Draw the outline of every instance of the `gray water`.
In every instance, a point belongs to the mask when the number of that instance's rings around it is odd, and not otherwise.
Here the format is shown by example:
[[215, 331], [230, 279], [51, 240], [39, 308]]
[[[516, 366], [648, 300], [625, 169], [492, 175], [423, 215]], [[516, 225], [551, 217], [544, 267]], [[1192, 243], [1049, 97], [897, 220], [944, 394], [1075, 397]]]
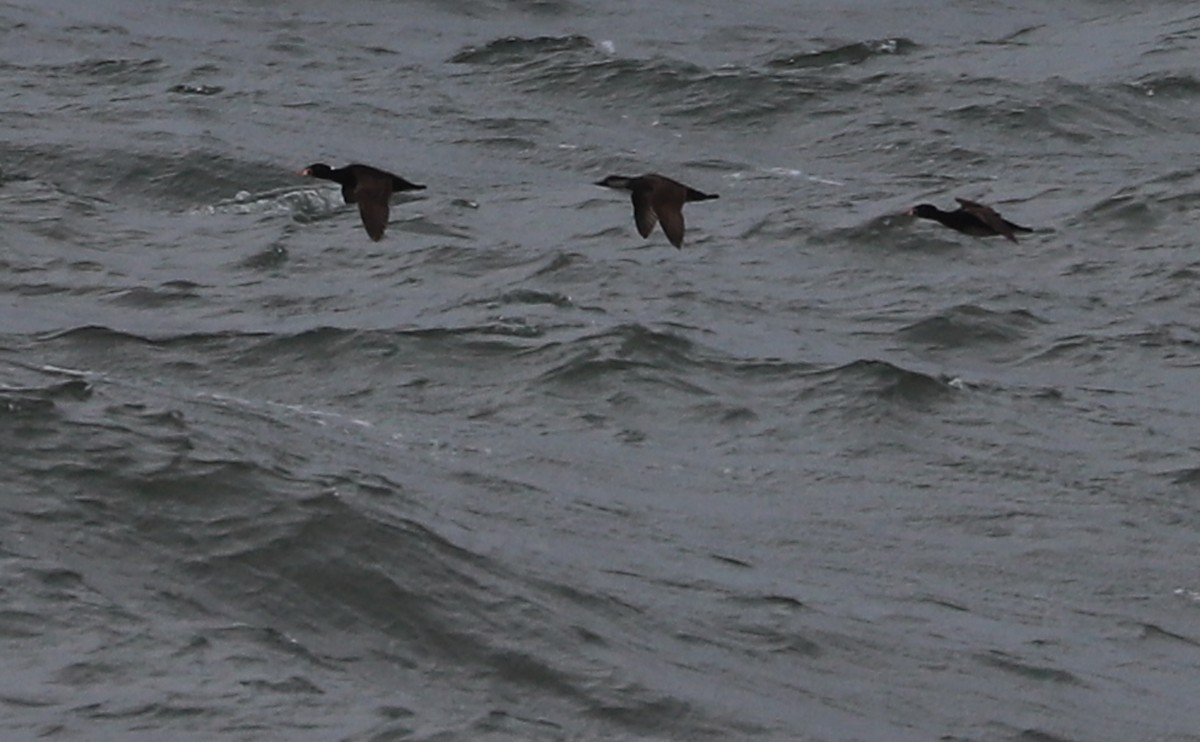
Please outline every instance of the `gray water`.
[[[0, 739], [108, 740], [1200, 740], [1200, 443], [1197, 216], [1200, 206], [1200, 10], [1193, 2], [644, 2], [544, 0], [163, 3], [44, 0], [0, 3]], [[688, 205], [685, 249], [637, 236], [627, 196], [590, 185], [605, 174], [665, 173], [721, 199]], [[395, 200], [386, 239], [372, 243], [334, 185], [295, 175], [315, 161], [374, 163], [429, 188]], [[925, 200], [949, 208], [955, 196], [981, 200], [1036, 231], [1017, 244], [968, 237], [902, 213]]]

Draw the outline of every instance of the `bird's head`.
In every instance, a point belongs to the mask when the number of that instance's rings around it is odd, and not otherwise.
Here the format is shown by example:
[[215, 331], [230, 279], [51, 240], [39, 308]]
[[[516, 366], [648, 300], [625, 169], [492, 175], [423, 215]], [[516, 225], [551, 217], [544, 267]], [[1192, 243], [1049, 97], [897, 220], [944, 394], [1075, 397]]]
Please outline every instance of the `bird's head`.
[[934, 218], [936, 214], [940, 212], [939, 208], [933, 205], [925, 203], [926, 204], [920, 204], [909, 209], [906, 213], [909, 216], [924, 218]]
[[603, 179], [594, 183], [595, 185], [609, 188], [618, 189], [629, 190], [631, 178], [626, 176], [610, 175]]
[[316, 163], [299, 171], [299, 175], [327, 179], [332, 170], [327, 164], [321, 163]]

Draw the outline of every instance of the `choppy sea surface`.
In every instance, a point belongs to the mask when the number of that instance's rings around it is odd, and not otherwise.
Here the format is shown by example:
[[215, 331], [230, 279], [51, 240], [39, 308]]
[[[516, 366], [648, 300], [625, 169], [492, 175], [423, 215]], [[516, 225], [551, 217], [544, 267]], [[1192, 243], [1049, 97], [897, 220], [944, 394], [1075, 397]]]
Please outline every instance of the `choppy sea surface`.
[[[1194, 2], [656, 2], [571, 0], [184, 2], [0, 2], [0, 738], [7, 740], [1200, 740], [1200, 252], [1200, 10]], [[636, 235], [628, 197], [591, 185], [606, 174], [665, 173], [721, 199], [688, 205], [685, 249]], [[395, 200], [386, 239], [372, 243], [334, 184], [297, 177], [301, 166], [366, 161], [429, 187]], [[1036, 232], [1015, 243], [976, 239], [903, 215], [920, 201], [951, 207], [956, 196], [984, 201]]]

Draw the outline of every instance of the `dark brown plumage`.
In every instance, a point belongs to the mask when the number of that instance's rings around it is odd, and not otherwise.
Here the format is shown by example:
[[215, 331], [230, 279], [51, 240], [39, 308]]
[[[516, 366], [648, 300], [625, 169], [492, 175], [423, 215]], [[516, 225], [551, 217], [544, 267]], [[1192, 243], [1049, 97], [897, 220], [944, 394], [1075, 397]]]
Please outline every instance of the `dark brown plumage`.
[[955, 198], [961, 208], [948, 212], [930, 204], [921, 204], [909, 210], [908, 215], [937, 221], [947, 227], [969, 235], [983, 237], [1001, 235], [1013, 242], [1017, 242], [1015, 232], [1032, 232], [1032, 229], [1018, 225], [1004, 219], [990, 207], [961, 198]]
[[703, 193], [667, 177], [655, 174], [647, 174], [636, 177], [610, 175], [594, 184], [605, 187], [630, 191], [634, 212], [635, 221], [639, 234], [644, 238], [649, 236], [656, 223], [660, 223], [665, 234], [676, 248], [682, 248], [685, 227], [682, 211], [685, 202], [717, 199], [719, 195]]
[[363, 225], [371, 239], [377, 241], [381, 239], [388, 223], [390, 198], [394, 192], [425, 189], [424, 185], [415, 184], [392, 174], [367, 165], [351, 164], [335, 170], [322, 162], [300, 170], [301, 175], [334, 181], [339, 184], [346, 204], [357, 203]]

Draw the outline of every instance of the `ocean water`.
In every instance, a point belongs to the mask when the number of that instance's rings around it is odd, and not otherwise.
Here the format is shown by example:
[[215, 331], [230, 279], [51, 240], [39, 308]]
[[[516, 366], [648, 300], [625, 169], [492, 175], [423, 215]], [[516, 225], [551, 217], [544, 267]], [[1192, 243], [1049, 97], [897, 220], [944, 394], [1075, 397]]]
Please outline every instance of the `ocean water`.
[[[1197, 218], [1200, 213], [1200, 8], [1188, 1], [695, 3], [547, 0], [159, 3], [0, 2], [0, 738], [7, 740], [1200, 740], [1200, 429]], [[721, 199], [688, 205], [685, 249], [636, 234], [628, 197], [591, 185], [605, 174], [665, 173]], [[372, 243], [334, 184], [295, 175], [315, 161], [373, 163], [429, 188], [395, 199], [386, 239]], [[1035, 231], [1017, 243], [971, 238], [903, 214], [918, 202], [952, 206], [954, 197], [982, 200]]]

